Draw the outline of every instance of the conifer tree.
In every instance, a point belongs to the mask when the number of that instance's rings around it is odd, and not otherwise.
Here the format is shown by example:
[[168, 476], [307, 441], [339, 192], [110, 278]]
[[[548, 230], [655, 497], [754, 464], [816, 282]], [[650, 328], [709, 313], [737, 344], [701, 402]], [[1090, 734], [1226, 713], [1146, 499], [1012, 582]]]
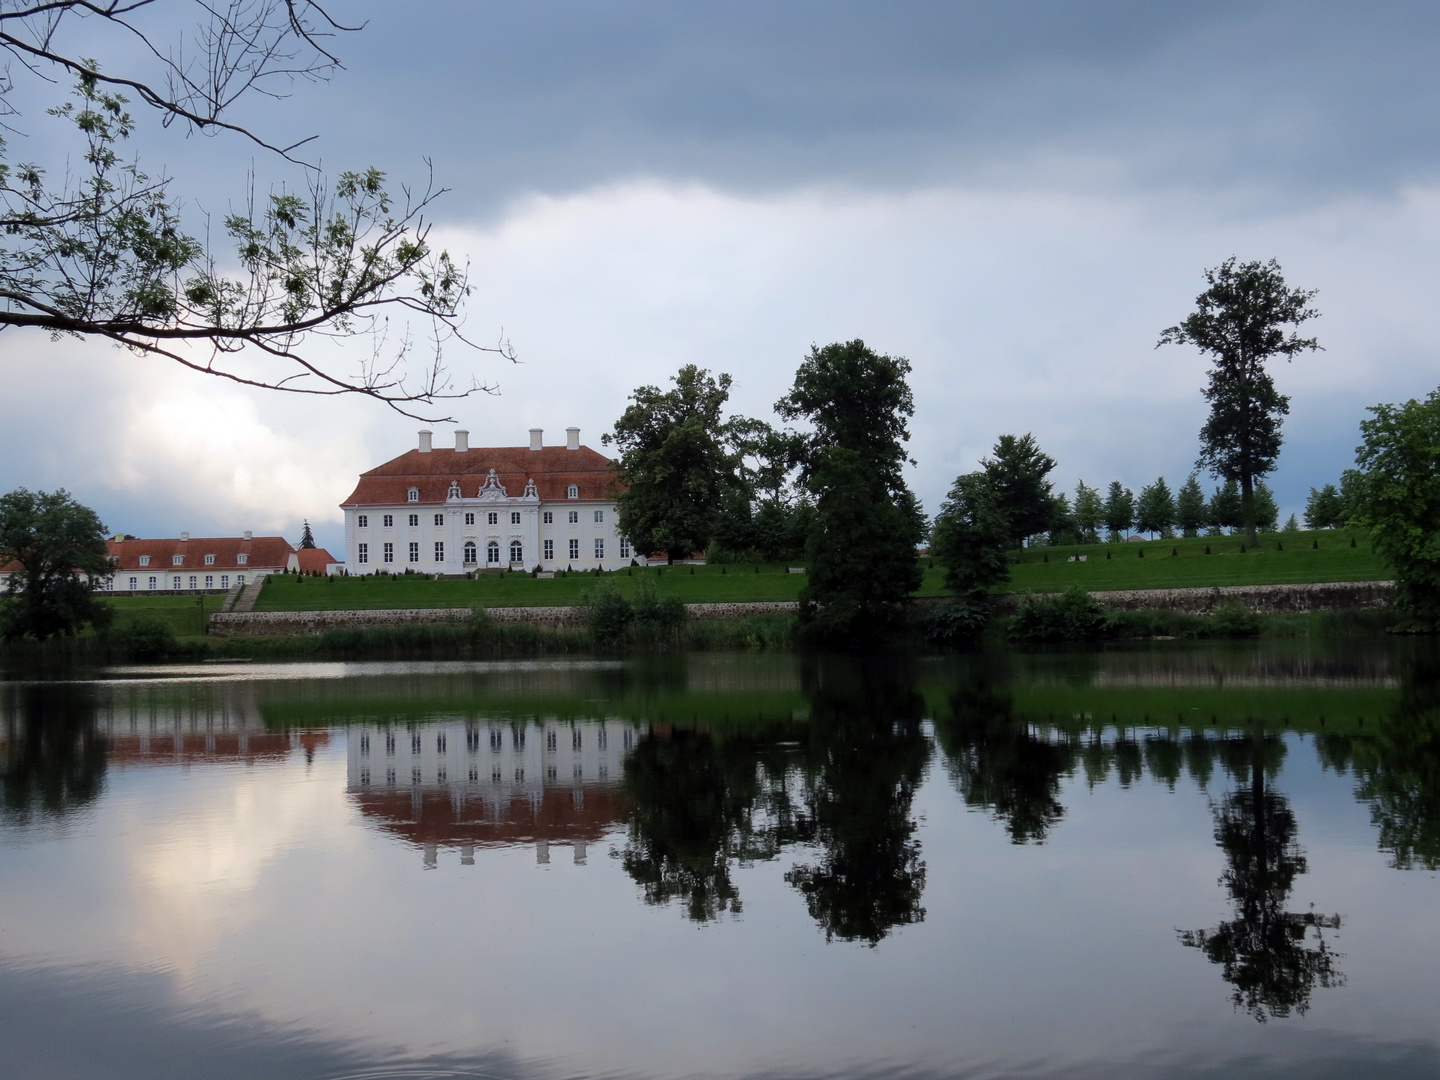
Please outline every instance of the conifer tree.
[[1179, 491], [1176, 502], [1176, 522], [1185, 537], [1196, 537], [1207, 522], [1206, 501], [1196, 473], [1192, 472]]
[[1111, 540], [1118, 539], [1122, 533], [1128, 533], [1134, 522], [1135, 510], [1134, 497], [1130, 489], [1124, 487], [1116, 480], [1110, 484], [1104, 506], [1104, 521], [1109, 532]]
[[1176, 514], [1175, 501], [1162, 476], [1152, 484], [1145, 486], [1142, 490], [1137, 505], [1136, 517], [1139, 530], [1143, 532], [1158, 533], [1163, 537], [1171, 536]]
[[1087, 486], [1082, 480], [1077, 483], [1074, 502], [1071, 515], [1075, 525], [1078, 541], [1082, 543], [1095, 543], [1098, 539], [1098, 528], [1104, 518], [1104, 504], [1098, 490]]

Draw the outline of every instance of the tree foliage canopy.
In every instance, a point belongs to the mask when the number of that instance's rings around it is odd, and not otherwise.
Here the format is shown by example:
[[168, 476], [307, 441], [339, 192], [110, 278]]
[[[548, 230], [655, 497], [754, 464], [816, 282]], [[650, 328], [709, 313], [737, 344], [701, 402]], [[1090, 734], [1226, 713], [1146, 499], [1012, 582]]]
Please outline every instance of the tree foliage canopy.
[[1206, 501], [1196, 474], [1192, 472], [1177, 494], [1175, 522], [1186, 537], [1195, 537], [1207, 523]]
[[1352, 510], [1358, 523], [1370, 529], [1373, 549], [1395, 569], [1398, 604], [1423, 628], [1440, 630], [1440, 390], [1434, 390], [1423, 401], [1412, 399], [1401, 405], [1382, 404], [1370, 407], [1371, 418], [1361, 422], [1362, 442], [1356, 453], [1357, 468], [1346, 473], [1346, 486], [1355, 501]]
[[1201, 453], [1197, 464], [1217, 477], [1240, 483], [1243, 521], [1252, 541], [1255, 537], [1253, 486], [1256, 479], [1273, 470], [1282, 443], [1280, 427], [1289, 409], [1288, 397], [1280, 394], [1264, 364], [1278, 355], [1291, 360], [1296, 354], [1320, 348], [1315, 338], [1301, 338], [1294, 329], [1320, 314], [1310, 304], [1316, 292], [1289, 288], [1277, 260], [1239, 263], [1233, 256], [1218, 267], [1204, 271], [1208, 288], [1197, 297], [1196, 310], [1180, 323], [1163, 331], [1157, 344], [1192, 344], [1214, 361], [1203, 396], [1210, 406], [1210, 415], [1201, 431]]
[[0, 566], [15, 561], [21, 570], [10, 575], [4, 600], [0, 602], [0, 635], [8, 640], [27, 637], [43, 640], [56, 636], [71, 636], [88, 624], [103, 629], [113, 618], [113, 608], [95, 596], [95, 587], [113, 569], [105, 541], [105, 529], [95, 512], [75, 501], [65, 490], [34, 492], [21, 488], [0, 497]]
[[[442, 364], [444, 348], [462, 337], [463, 304], [470, 291], [465, 267], [431, 245], [426, 211], [443, 192], [432, 183], [395, 193], [375, 167], [343, 172], [331, 183], [295, 155], [306, 140], [280, 147], [230, 118], [240, 101], [256, 95], [282, 98], [296, 79], [324, 79], [340, 65], [329, 40], [346, 29], [313, 0], [195, 0], [196, 30], [171, 42], [174, 9], [162, 30], [149, 0], [124, 3], [0, 1], [0, 47], [15, 60], [0, 88], [0, 110], [10, 131], [25, 136], [21, 108], [56, 82], [73, 81], [74, 95], [44, 114], [59, 128], [68, 161], [15, 161], [0, 140], [0, 328], [33, 327], [61, 336], [101, 339], [242, 384], [309, 394], [363, 394], [413, 416], [424, 406], [484, 389], [477, 383], [455, 387]], [[215, 251], [193, 234], [167, 176], [146, 171], [123, 151], [140, 121], [127, 109], [133, 101], [162, 126], [234, 137], [300, 167], [301, 181], [262, 198], [235, 192], [245, 207], [222, 218], [231, 251]], [[326, 340], [356, 338], [367, 344], [353, 370], [341, 371], [319, 356]], [[422, 369], [411, 373], [412, 321], [429, 339], [431, 352]], [[90, 58], [92, 50], [113, 54], [117, 67]]]
[[973, 599], [1008, 580], [1011, 571], [1005, 555], [1010, 543], [1011, 523], [1001, 506], [988, 473], [978, 471], [958, 476], [936, 518], [931, 539], [931, 553], [945, 569], [945, 586], [962, 598]]
[[1117, 481], [1111, 481], [1104, 504], [1104, 523], [1113, 536], [1129, 530], [1134, 525], [1135, 511], [1134, 494]]
[[1136, 508], [1136, 525], [1141, 532], [1157, 533], [1167, 537], [1171, 532], [1177, 516], [1175, 501], [1162, 475], [1153, 483], [1142, 488]]
[[982, 459], [981, 464], [991, 484], [997, 504], [1009, 523], [1010, 545], [1017, 546], [1028, 537], [1049, 531], [1056, 523], [1057, 509], [1051, 483], [1046, 478], [1057, 462], [1040, 449], [1033, 435], [1028, 433], [1024, 436], [1002, 435], [996, 442], [990, 458]]
[[620, 448], [619, 477], [626, 486], [616, 500], [620, 530], [640, 552], [667, 551], [674, 560], [705, 550], [715, 532], [724, 500], [738, 485], [741, 456], [735, 445], [737, 435], [748, 429], [743, 423], [722, 417], [732, 380], [727, 373], [714, 378], [709, 370], [686, 364], [672, 379], [675, 388], [666, 391], [652, 385], [639, 387], [631, 396], [631, 403], [602, 441]]

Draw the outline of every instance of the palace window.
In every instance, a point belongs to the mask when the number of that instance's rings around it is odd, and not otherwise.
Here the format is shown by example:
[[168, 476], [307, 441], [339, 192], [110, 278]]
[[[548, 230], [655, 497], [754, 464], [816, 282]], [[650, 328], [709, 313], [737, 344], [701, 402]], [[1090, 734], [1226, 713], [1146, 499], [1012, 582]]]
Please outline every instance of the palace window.
[[569, 540], [569, 558], [572, 560], [579, 560], [579, 555], [580, 543], [578, 539], [573, 538]]
[[604, 519], [604, 510], [596, 510], [594, 512], [593, 519], [595, 523], [603, 523]]
[[410, 514], [408, 517], [408, 527], [415, 528], [419, 526], [419, 514]]
[[518, 512], [511, 512], [511, 525], [521, 525], [521, 514]]
[[407, 496], [407, 501], [412, 502], [419, 502], [419, 495], [418, 488], [412, 487], [408, 489]]
[[383, 563], [390, 564], [394, 562], [394, 544], [389, 542], [383, 543], [382, 556]]
[[512, 564], [518, 564], [523, 563], [523, 547], [521, 542], [517, 540], [510, 543], [510, 560]]
[[500, 547], [497, 541], [492, 540], [487, 543], [487, 565], [495, 566], [500, 564]]
[[382, 521], [383, 526], [387, 528], [393, 527], [393, 515], [387, 514], [383, 516]]
[[208, 566], [210, 565], [214, 565], [216, 558], [214, 554], [207, 554], [204, 558], [204, 564]]
[[604, 559], [604, 541], [601, 537], [594, 540], [594, 557], [598, 560]]
[[464, 516], [464, 524], [468, 526], [473, 526], [475, 523], [475, 516], [473, 512], [467, 512]]
[[554, 543], [553, 539], [547, 539], [543, 541], [543, 557], [545, 561], [553, 561], [554, 557]]
[[433, 520], [433, 524], [438, 527], [444, 525], [444, 514], [435, 514]]
[[463, 561], [465, 565], [474, 565], [477, 561], [477, 545], [472, 541], [466, 541], [463, 548]]
[[244, 565], [248, 564], [248, 554], [242, 553], [237, 555], [236, 560], [238, 565]]
[[579, 515], [578, 511], [572, 511], [574, 510], [568, 512], [568, 524], [578, 524], [579, 519]]
[[434, 544], [434, 561], [437, 563], [443, 563], [445, 560], [444, 551], [445, 553], [445, 546], [443, 541], [436, 541]]
[[150, 562], [150, 556], [140, 556], [139, 561], [139, 566], [148, 566]]
[[214, 587], [214, 579], [213, 575], [205, 575], [205, 589], [211, 589]]
[[543, 514], [543, 523], [548, 525], [553, 523], [553, 512], [549, 511], [545, 511]]
[[362, 515], [357, 515], [357, 527], [362, 528], [368, 528], [368, 515]]
[[487, 523], [490, 525], [498, 525], [498, 512], [489, 512], [487, 516]]
[[570, 484], [567, 489], [567, 498], [572, 499], [576, 499], [579, 497], [578, 486], [574, 484]]
[[619, 554], [621, 559], [626, 559], [631, 557], [631, 548], [629, 540], [624, 536], [619, 539]]
[[418, 563], [420, 560], [419, 542], [411, 542], [408, 546], [408, 561], [411, 563]]
[[357, 562], [362, 565], [368, 563], [368, 543], [361, 543], [357, 545]]
[[184, 555], [174, 555], [172, 558], [172, 565], [177, 566], [183, 565], [184, 561]]

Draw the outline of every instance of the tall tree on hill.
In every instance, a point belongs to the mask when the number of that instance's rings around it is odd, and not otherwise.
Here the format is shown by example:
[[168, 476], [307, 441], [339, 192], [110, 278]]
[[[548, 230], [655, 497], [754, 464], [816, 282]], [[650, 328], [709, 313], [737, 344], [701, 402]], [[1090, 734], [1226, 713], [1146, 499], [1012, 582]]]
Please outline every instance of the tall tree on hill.
[[1174, 500], [1164, 478], [1160, 476], [1154, 484], [1146, 485], [1142, 490], [1137, 504], [1136, 517], [1137, 528], [1142, 532], [1159, 533], [1162, 537], [1170, 535], [1176, 518], [1176, 508]]
[[883, 632], [899, 618], [901, 608], [923, 577], [915, 551], [927, 531], [919, 503], [902, 478], [909, 419], [914, 413], [913, 396], [907, 381], [911, 365], [903, 358], [878, 354], [857, 339], [813, 348], [798, 369], [790, 392], [776, 404], [776, 412], [787, 421], [808, 420], [812, 430], [792, 433], [801, 482], [815, 498], [815, 520], [807, 546], [808, 578], [801, 595], [801, 616], [816, 636], [841, 644], [853, 644]]
[[1117, 481], [1111, 481], [1104, 505], [1104, 521], [1112, 539], [1119, 537], [1123, 533], [1127, 533], [1134, 523], [1135, 511], [1134, 497], [1130, 489], [1124, 487]]
[[1010, 575], [1006, 552], [1010, 544], [1010, 523], [1000, 506], [987, 473], [978, 471], [958, 476], [936, 518], [932, 533], [930, 551], [945, 570], [945, 586], [963, 601], [978, 604], [993, 587], [1008, 580]]
[[1334, 484], [1326, 484], [1320, 490], [1310, 487], [1304, 512], [1304, 518], [1307, 529], [1329, 529], [1339, 527], [1344, 520], [1344, 510], [1341, 494]]
[[616, 499], [619, 531], [641, 552], [666, 551], [671, 561], [705, 550], [713, 535], [726, 497], [736, 485], [740, 461], [732, 442], [736, 422], [722, 417], [732, 379], [727, 373], [714, 378], [709, 371], [692, 364], [683, 366], [673, 379], [674, 388], [665, 392], [653, 385], [638, 387], [612, 433], [603, 434], [602, 443], [620, 448], [617, 471], [624, 488]]
[[303, 523], [302, 533], [299, 544], [299, 549], [315, 549], [317, 546], [307, 519]]
[[1238, 484], [1233, 479], [1226, 481], [1223, 486], [1216, 487], [1208, 505], [1207, 514], [1210, 526], [1217, 530], [1237, 530], [1243, 525], [1241, 494]]
[[76, 502], [65, 490], [34, 492], [21, 488], [0, 497], [0, 565], [15, 561], [21, 568], [8, 577], [6, 594], [0, 600], [0, 636], [7, 640], [29, 637], [42, 640], [57, 636], [72, 636], [87, 624], [103, 630], [113, 619], [113, 608], [95, 595], [98, 584], [114, 568], [105, 544], [106, 531], [94, 511]]
[[1006, 434], [999, 437], [992, 451], [993, 457], [982, 459], [981, 464], [989, 479], [999, 507], [1010, 523], [1011, 546], [1018, 546], [1028, 537], [1047, 532], [1055, 525], [1058, 510], [1052, 490], [1054, 486], [1046, 478], [1057, 462], [1039, 448], [1031, 433], [1020, 437]]
[[1072, 518], [1075, 524], [1078, 541], [1082, 543], [1095, 543], [1098, 539], [1098, 529], [1104, 518], [1104, 503], [1097, 488], [1088, 487], [1082, 480], [1077, 485], [1072, 511]]
[[1192, 472], [1178, 493], [1176, 501], [1176, 522], [1185, 537], [1196, 537], [1207, 522], [1206, 501], [1196, 473]]
[[[483, 388], [477, 383], [454, 387], [441, 362], [446, 347], [469, 344], [460, 331], [469, 284], [467, 268], [433, 245], [426, 215], [443, 191], [431, 182], [397, 192], [378, 168], [347, 171], [328, 182], [300, 150], [310, 138], [282, 141], [236, 122], [245, 100], [286, 97], [295, 81], [326, 80], [340, 65], [334, 42], [347, 28], [315, 0], [236, 0], [166, 4], [163, 16], [148, 2], [51, 1], [0, 4], [0, 45], [9, 63], [0, 90], [5, 127], [36, 158], [14, 161], [0, 142], [0, 328], [28, 328], [100, 341], [169, 359], [193, 371], [250, 386], [317, 395], [362, 394], [414, 416]], [[272, 163], [295, 167], [298, 181], [268, 195], [233, 191], [235, 208], [217, 223], [230, 250], [212, 248], [163, 169], [142, 168], [128, 141], [146, 127], [152, 140], [165, 129], [235, 141], [247, 160], [258, 148]], [[348, 371], [326, 357], [331, 339], [368, 338], [368, 358]], [[27, 106], [65, 82], [74, 86], [70, 100], [31, 114]], [[406, 377], [417, 339], [431, 341], [431, 357]], [[512, 355], [504, 343], [489, 350]], [[185, 28], [187, 8], [197, 23]]]
[[1288, 288], [1277, 261], [1240, 263], [1232, 256], [1217, 268], [1204, 271], [1208, 288], [1197, 297], [1196, 310], [1182, 322], [1163, 331], [1157, 344], [1192, 344], [1215, 360], [1203, 395], [1212, 408], [1201, 433], [1201, 452], [1198, 463], [1218, 478], [1239, 482], [1243, 524], [1250, 542], [1255, 542], [1257, 523], [1254, 495], [1256, 481], [1274, 469], [1282, 441], [1280, 426], [1289, 409], [1289, 398], [1279, 393], [1264, 364], [1278, 355], [1289, 360], [1298, 353], [1319, 348], [1316, 338], [1300, 338], [1294, 329], [1319, 314], [1310, 304], [1316, 292]]
[[1279, 506], [1272, 490], [1264, 481], [1258, 481], [1255, 488], [1254, 499], [1254, 522], [1258, 530], [1264, 532], [1273, 532], [1277, 530], [1279, 521]]

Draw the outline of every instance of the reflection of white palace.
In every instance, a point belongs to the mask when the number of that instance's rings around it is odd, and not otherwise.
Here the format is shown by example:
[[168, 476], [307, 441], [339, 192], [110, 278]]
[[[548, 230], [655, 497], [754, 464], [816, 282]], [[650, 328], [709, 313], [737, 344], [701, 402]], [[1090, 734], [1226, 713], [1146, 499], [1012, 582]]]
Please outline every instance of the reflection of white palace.
[[579, 723], [555, 719], [528, 722], [454, 721], [420, 725], [380, 724], [353, 725], [348, 731], [348, 789], [364, 814], [391, 832], [423, 847], [426, 865], [434, 865], [439, 847], [459, 847], [462, 863], [472, 863], [474, 847], [535, 843], [538, 861], [548, 862], [551, 842], [570, 843], [577, 863], [584, 864], [587, 846], [624, 821], [619, 785], [625, 758], [647, 730], [646, 725], [609, 721]]

